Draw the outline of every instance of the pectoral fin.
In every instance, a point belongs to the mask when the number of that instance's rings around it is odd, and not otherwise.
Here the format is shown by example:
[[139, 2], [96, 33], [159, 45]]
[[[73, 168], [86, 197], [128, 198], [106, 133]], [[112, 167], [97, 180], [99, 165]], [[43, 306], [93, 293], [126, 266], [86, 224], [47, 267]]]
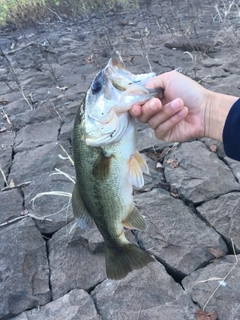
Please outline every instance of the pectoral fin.
[[134, 205], [133, 208], [129, 215], [127, 217], [122, 223], [124, 226], [125, 227], [130, 229], [145, 230], [147, 229], [146, 223], [144, 219], [137, 208]]
[[149, 173], [149, 169], [147, 164], [145, 160], [137, 150], [134, 155], [134, 156], [141, 168], [143, 172], [148, 174]]
[[77, 184], [76, 183], [72, 194], [72, 203], [73, 213], [76, 220], [77, 225], [82, 229], [89, 229], [93, 226], [94, 222], [86, 208], [83, 202], [79, 192]]
[[94, 164], [92, 172], [96, 179], [100, 180], [104, 180], [108, 177], [110, 170], [111, 161], [111, 157], [109, 157], [105, 156], [103, 152], [101, 151], [99, 155]]
[[136, 187], [142, 188], [141, 187], [144, 185], [143, 172], [147, 173], [149, 172], [148, 167], [145, 160], [144, 159], [137, 150], [133, 157], [129, 160], [129, 179], [130, 183]]

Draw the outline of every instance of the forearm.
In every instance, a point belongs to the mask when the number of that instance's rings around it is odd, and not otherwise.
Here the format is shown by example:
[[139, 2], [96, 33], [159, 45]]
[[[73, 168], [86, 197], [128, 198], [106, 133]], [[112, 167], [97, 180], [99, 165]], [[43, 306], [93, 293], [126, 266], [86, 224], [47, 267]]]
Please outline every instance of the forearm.
[[205, 136], [220, 141], [222, 141], [223, 130], [227, 116], [232, 106], [238, 99], [238, 97], [221, 94], [209, 91], [208, 92], [208, 97], [205, 112]]

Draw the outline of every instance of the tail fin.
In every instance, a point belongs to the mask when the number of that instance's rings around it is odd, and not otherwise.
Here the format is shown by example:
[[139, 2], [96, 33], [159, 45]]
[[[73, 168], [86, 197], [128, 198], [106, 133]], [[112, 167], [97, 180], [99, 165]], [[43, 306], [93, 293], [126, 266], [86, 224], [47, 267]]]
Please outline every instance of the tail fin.
[[149, 263], [155, 260], [147, 253], [138, 247], [133, 244], [128, 243], [122, 246], [115, 251], [106, 246], [106, 268], [107, 278], [117, 280], [124, 278], [127, 274], [135, 269], [141, 269]]

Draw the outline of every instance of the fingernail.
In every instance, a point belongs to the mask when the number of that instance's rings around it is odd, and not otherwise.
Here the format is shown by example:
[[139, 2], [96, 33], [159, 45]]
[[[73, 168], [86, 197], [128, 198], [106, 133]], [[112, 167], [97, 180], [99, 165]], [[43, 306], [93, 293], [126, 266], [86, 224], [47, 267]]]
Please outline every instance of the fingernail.
[[178, 111], [176, 110], [180, 109], [180, 105], [178, 100], [173, 100], [170, 104], [170, 106], [173, 110]]
[[158, 107], [157, 106], [156, 102], [152, 101], [149, 102], [149, 107], [152, 111], [156, 111]]

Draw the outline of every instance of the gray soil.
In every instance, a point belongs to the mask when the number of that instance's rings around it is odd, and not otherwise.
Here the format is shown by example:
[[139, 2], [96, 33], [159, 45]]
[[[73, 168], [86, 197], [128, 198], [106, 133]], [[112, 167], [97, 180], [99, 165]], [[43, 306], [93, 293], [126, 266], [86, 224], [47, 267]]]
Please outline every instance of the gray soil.
[[[194, 319], [203, 320], [240, 320], [240, 267], [238, 263], [240, 248], [240, 164], [226, 157], [221, 143], [208, 139], [204, 139], [178, 144], [168, 144], [155, 138], [152, 130], [145, 125], [138, 123], [138, 150], [145, 154], [151, 173], [145, 176], [145, 185], [142, 190], [135, 190], [134, 201], [146, 220], [149, 228], [144, 232], [127, 232], [128, 238], [153, 255], [156, 261], [142, 269], [131, 273], [122, 281], [113, 281], [106, 278], [104, 243], [97, 229], [82, 231], [75, 224], [70, 203], [70, 197], [74, 184], [64, 173], [74, 177], [75, 170], [66, 153], [72, 156], [71, 139], [73, 124], [77, 109], [97, 71], [104, 67], [111, 56], [120, 54], [127, 69], [134, 73], [145, 73], [151, 70], [158, 74], [181, 67], [184, 73], [213, 91], [239, 96], [240, 88], [239, 48], [240, 40], [240, 7], [229, 1], [171, 1], [153, 1], [148, 6], [99, 12], [73, 20], [64, 20], [15, 31], [0, 31], [0, 62], [0, 229], [0, 319], [31, 320], [86, 320], [91, 319], [114, 320], [145, 320], [149, 319], [186, 320]], [[65, 192], [64, 196], [43, 194], [52, 191]]]

